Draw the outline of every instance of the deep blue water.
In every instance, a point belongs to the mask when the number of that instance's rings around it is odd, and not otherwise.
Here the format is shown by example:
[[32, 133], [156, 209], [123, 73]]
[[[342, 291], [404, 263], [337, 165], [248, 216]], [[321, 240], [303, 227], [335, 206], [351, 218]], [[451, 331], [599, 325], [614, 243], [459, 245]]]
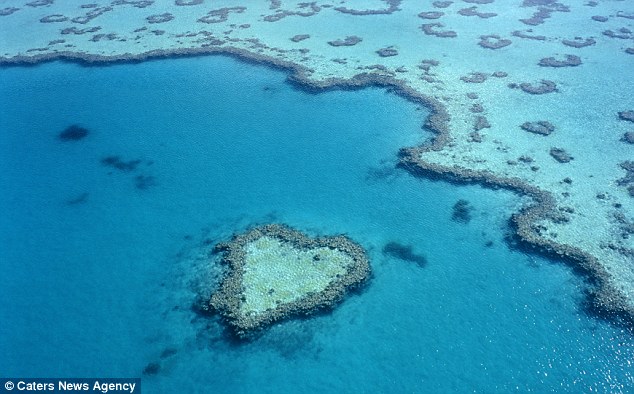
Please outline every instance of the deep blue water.
[[[629, 334], [585, 314], [582, 309], [584, 282], [563, 265], [508, 249], [503, 240], [508, 216], [521, 204], [520, 198], [506, 192], [418, 179], [394, 168], [398, 148], [430, 138], [420, 126], [427, 112], [381, 89], [307, 94], [283, 82], [286, 74], [220, 56], [90, 68], [61, 63], [0, 70], [0, 300], [0, 376], [140, 376], [147, 363], [156, 362], [162, 367], [156, 375], [142, 377], [145, 392], [586, 392], [625, 392], [633, 390], [634, 342]], [[345, 233], [368, 249], [374, 275], [368, 286], [328, 314], [277, 324], [251, 343], [238, 344], [228, 341], [217, 318], [198, 315], [191, 307], [197, 298], [208, 296], [222, 273], [217, 261], [208, 257], [209, 245], [255, 224], [280, 221], [312, 234]], [[428, 262], [422, 266], [384, 254], [381, 249], [392, 240], [410, 246]], [[91, 130], [81, 141], [59, 141], [58, 133], [75, 122]], [[472, 219], [467, 223], [452, 221], [452, 206], [461, 198], [470, 202]], [[103, 165], [102, 158], [115, 155], [125, 162], [140, 160], [134, 169], [124, 171]]]

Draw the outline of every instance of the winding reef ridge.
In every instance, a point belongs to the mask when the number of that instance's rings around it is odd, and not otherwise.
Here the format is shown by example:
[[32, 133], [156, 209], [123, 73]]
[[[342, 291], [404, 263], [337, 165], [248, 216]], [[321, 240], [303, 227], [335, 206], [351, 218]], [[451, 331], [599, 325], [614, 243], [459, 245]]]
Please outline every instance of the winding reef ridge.
[[[27, 3], [9, 0], [0, 8], [0, 64], [5, 66], [34, 64], [54, 60], [69, 60], [88, 65], [118, 62], [136, 62], [154, 58], [226, 54], [288, 70], [290, 81], [309, 90], [356, 89], [371, 85], [382, 86], [432, 111], [423, 126], [435, 133], [434, 139], [400, 151], [401, 165], [416, 175], [436, 177], [508, 189], [530, 197], [532, 201], [510, 219], [519, 241], [540, 251], [560, 256], [588, 275], [594, 285], [588, 301], [593, 311], [617, 320], [634, 321], [634, 206], [632, 181], [621, 164], [632, 160], [632, 145], [622, 139], [632, 128], [632, 122], [622, 115], [634, 110], [631, 82], [634, 78], [632, 24], [633, 3], [627, 2], [483, 1], [467, 13], [464, 2], [425, 2], [390, 0], [358, 0], [306, 2], [293, 1], [245, 2], [231, 1], [113, 0], [89, 6], [60, 0]], [[545, 118], [556, 132], [550, 134], [526, 132], [520, 126]], [[561, 162], [550, 154], [555, 147], [575, 159]], [[420, 14], [437, 16], [432, 34]], [[354, 45], [331, 45], [347, 37], [356, 37]], [[553, 59], [557, 67], [544, 67], [544, 59]], [[566, 61], [575, 67], [560, 67]]]

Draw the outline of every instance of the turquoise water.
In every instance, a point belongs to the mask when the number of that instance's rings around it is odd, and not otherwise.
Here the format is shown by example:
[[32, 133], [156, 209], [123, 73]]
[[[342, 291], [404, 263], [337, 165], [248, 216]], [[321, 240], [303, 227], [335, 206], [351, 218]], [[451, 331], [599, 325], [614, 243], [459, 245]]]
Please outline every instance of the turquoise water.
[[[142, 376], [144, 392], [627, 392], [633, 389], [634, 342], [629, 334], [583, 313], [584, 282], [563, 265], [508, 249], [504, 241], [508, 216], [523, 203], [520, 198], [508, 193], [418, 179], [394, 168], [398, 149], [430, 137], [420, 126], [428, 111], [380, 89], [307, 94], [285, 83], [285, 73], [223, 57], [205, 57], [93, 68], [61, 63], [0, 70], [0, 269], [0, 350], [0, 376], [140, 376], [148, 363], [159, 363], [158, 374]], [[278, 324], [248, 344], [228, 340], [217, 318], [197, 314], [192, 305], [212, 291], [222, 272], [208, 245], [258, 223], [282, 222], [312, 234], [345, 233], [368, 249], [374, 275], [366, 288], [327, 314]], [[381, 253], [385, 244], [395, 241], [410, 246], [428, 261], [423, 266]], [[75, 122], [91, 130], [81, 141], [60, 141], [57, 134]], [[474, 208], [469, 223], [451, 221], [452, 206], [462, 198]], [[109, 156], [140, 163], [130, 172], [103, 165], [102, 159]]]

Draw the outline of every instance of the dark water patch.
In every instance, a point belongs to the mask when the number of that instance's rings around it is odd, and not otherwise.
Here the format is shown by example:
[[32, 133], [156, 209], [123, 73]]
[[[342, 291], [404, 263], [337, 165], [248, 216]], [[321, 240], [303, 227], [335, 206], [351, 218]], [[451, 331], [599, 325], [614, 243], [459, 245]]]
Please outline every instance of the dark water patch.
[[427, 261], [426, 257], [420, 254], [414, 253], [412, 245], [405, 245], [395, 241], [391, 241], [384, 246], [382, 250], [383, 254], [405, 261], [412, 262], [416, 264], [420, 267], [424, 267], [427, 265]]
[[111, 167], [124, 172], [130, 172], [135, 170], [142, 161], [141, 159], [138, 159], [126, 161], [122, 160], [120, 156], [116, 155], [108, 156], [102, 159], [101, 163], [105, 166]]
[[83, 204], [87, 202], [88, 200], [89, 194], [88, 192], [84, 192], [66, 201], [65, 204], [70, 206]]
[[634, 144], [634, 131], [629, 131], [624, 133], [621, 139], [621, 141], [625, 142], [629, 144]]
[[89, 133], [88, 129], [85, 128], [78, 125], [71, 125], [58, 134], [58, 138], [62, 141], [78, 141], [84, 139]]
[[461, 199], [454, 204], [452, 211], [452, 215], [451, 219], [456, 222], [463, 223], [469, 223], [472, 218], [471, 213], [474, 208], [471, 205], [467, 200]]
[[142, 372], [143, 375], [148, 376], [156, 375], [160, 372], [161, 368], [161, 365], [157, 362], [149, 362], [144, 368]]
[[381, 182], [388, 182], [392, 181], [398, 177], [402, 172], [396, 167], [396, 163], [385, 163], [387, 164], [377, 167], [372, 167], [368, 169], [365, 176], [365, 180], [370, 183]]
[[176, 348], [172, 347], [166, 347], [161, 353], [160, 358], [163, 359], [169, 358], [177, 354], [178, 350]]
[[140, 190], [146, 190], [157, 185], [158, 184], [156, 179], [154, 176], [146, 175], [139, 175], [134, 178], [134, 183], [136, 188]]

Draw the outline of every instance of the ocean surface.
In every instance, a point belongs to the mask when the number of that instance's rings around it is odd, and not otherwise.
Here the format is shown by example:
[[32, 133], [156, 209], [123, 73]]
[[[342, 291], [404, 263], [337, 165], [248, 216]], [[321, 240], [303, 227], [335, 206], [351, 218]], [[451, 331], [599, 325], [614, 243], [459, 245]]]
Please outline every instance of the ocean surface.
[[[507, 220], [526, 200], [507, 192], [416, 178], [395, 167], [398, 149], [431, 138], [421, 125], [429, 112], [381, 88], [311, 94], [285, 82], [285, 72], [218, 56], [95, 67], [56, 62], [37, 66], [0, 69], [0, 264], [0, 376], [61, 377], [143, 377], [143, 392], [259, 393], [376, 392], [632, 392], [634, 388], [634, 340], [630, 334], [583, 311], [585, 280], [561, 263], [510, 249], [503, 239], [509, 234]], [[232, 341], [218, 317], [199, 314], [195, 305], [209, 296], [222, 276], [223, 268], [210, 252], [213, 244], [255, 225], [271, 222], [284, 223], [312, 235], [346, 234], [367, 249], [374, 275], [367, 285], [329, 313], [278, 323], [250, 342]], [[382, 250], [390, 241], [408, 246], [425, 261], [406, 261]], [[89, 135], [78, 141], [62, 141], [58, 134], [73, 123], [89, 129]], [[451, 219], [456, 201], [467, 200], [470, 218]]]

